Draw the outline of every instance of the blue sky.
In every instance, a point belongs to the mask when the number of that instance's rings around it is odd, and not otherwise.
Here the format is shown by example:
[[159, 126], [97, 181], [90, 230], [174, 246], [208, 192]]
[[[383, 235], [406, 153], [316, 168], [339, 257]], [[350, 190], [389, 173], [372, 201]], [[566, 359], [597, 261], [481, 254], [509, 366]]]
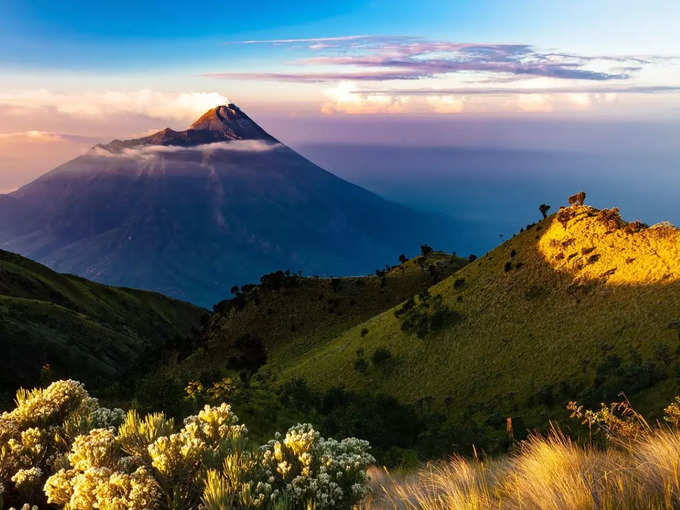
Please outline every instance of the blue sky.
[[[35, 144], [51, 144], [49, 153], [65, 157], [83, 150], [93, 141], [136, 135], [167, 126], [183, 128], [205, 109], [225, 100], [235, 101], [282, 139], [294, 142], [326, 132], [329, 139], [341, 136], [348, 140], [349, 124], [376, 125], [376, 133], [413, 121], [415, 137], [432, 138], [422, 120], [463, 119], [526, 118], [583, 122], [675, 122], [680, 114], [680, 2], [528, 0], [506, 1], [260, 1], [151, 2], [122, 0], [114, 3], [34, 0], [3, 0], [0, 6], [0, 191], [30, 177], [53, 161], [33, 158]], [[483, 129], [475, 143], [485, 145]]]
[[123, 0], [114, 3], [34, 0], [4, 0], [0, 6], [1, 63], [19, 68], [126, 69], [162, 68], [169, 65], [198, 65], [236, 61], [242, 65], [254, 58], [276, 61], [268, 51], [248, 51], [243, 48], [224, 48], [220, 42], [248, 39], [268, 39], [346, 36], [350, 34], [405, 35], [469, 42], [502, 42], [525, 43], [580, 51], [631, 52], [671, 54], [680, 41], [676, 28], [680, 15], [680, 5], [673, 1], [640, 2], [627, 0], [582, 2], [558, 0], [547, 2], [531, 0], [483, 2], [463, 1], [364, 1], [360, 0], [283, 2], [263, 0], [256, 2], [232, 1], [203, 1], [199, 3]]

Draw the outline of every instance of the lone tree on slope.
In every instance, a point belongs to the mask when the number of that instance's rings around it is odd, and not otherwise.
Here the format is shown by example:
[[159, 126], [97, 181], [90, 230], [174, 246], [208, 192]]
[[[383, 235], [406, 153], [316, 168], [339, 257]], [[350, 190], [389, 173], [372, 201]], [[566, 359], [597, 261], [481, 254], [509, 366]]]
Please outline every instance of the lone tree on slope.
[[540, 211], [544, 220], [547, 216], [547, 212], [550, 208], [551, 206], [547, 204], [543, 203], [539, 206], [539, 211]]

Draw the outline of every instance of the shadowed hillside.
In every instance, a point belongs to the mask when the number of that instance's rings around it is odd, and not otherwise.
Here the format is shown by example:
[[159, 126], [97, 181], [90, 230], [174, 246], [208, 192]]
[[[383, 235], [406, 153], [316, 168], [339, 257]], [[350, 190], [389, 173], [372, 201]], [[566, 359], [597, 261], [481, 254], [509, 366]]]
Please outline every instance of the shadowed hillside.
[[42, 376], [51, 378], [64, 375], [80, 378], [98, 386], [115, 384], [129, 370], [165, 345], [181, 345], [198, 326], [205, 310], [155, 293], [100, 285], [75, 276], [56, 273], [41, 265], [9, 252], [0, 251], [0, 338], [2, 342], [3, 358], [10, 369], [0, 374], [0, 392], [13, 392], [21, 385], [27, 386], [38, 382], [41, 376], [41, 366], [48, 364], [42, 371]]
[[[572, 206], [527, 229], [419, 296], [354, 327], [288, 365], [283, 371], [283, 379], [305, 378], [312, 387], [325, 388], [342, 385], [352, 390], [385, 392], [407, 402], [443, 411], [451, 418], [505, 429], [505, 416], [516, 416], [527, 424], [544, 424], [549, 409], [562, 409], [567, 400], [577, 398], [590, 403], [611, 400], [623, 390], [644, 410], [658, 408], [678, 391], [678, 321], [680, 313], [680, 231], [667, 224], [648, 228], [639, 222], [625, 223], [615, 210], [598, 210], [585, 206]], [[393, 355], [389, 369], [355, 370], [358, 352], [370, 353], [381, 347]]]

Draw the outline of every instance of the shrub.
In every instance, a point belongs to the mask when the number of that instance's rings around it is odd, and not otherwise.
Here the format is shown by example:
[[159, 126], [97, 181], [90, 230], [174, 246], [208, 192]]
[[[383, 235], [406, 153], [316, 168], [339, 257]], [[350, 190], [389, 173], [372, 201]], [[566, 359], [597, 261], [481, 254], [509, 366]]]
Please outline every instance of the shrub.
[[433, 248], [430, 246], [426, 244], [422, 245], [421, 246], [421, 255], [425, 257], [432, 253], [433, 252]]
[[425, 338], [428, 334], [439, 330], [448, 324], [454, 324], [462, 320], [462, 315], [444, 304], [442, 296], [438, 294], [433, 296], [427, 290], [420, 294], [417, 304], [412, 297], [400, 308], [395, 311], [395, 315], [401, 319], [401, 330], [410, 333], [414, 333], [421, 339]]
[[0, 485], [5, 487], [5, 503], [18, 504], [25, 502], [40, 504], [45, 500], [40, 490], [51, 472], [62, 463], [69, 444], [75, 437], [94, 428], [119, 425], [124, 412], [99, 407], [97, 400], [90, 397], [81, 383], [71, 380], [55, 381], [45, 389], [21, 390], [17, 392], [15, 409], [0, 414]]
[[283, 493], [294, 508], [343, 509], [349, 509], [367, 494], [365, 470], [376, 460], [367, 453], [369, 446], [367, 442], [353, 438], [337, 441], [333, 439], [325, 439], [307, 423], [290, 428], [284, 437], [277, 436], [261, 448], [261, 461], [266, 481], [263, 485], [265, 493], [279, 497]]
[[579, 191], [579, 192], [573, 195], [568, 198], [568, 201], [570, 205], [577, 205], [581, 206], [585, 203], [586, 193], [582, 191]]
[[616, 230], [622, 228], [625, 224], [625, 223], [620, 216], [618, 208], [615, 207], [611, 209], [603, 209], [598, 212], [596, 219], [605, 225], [608, 229], [612, 230]]
[[557, 219], [562, 225], [564, 229], [566, 229], [568, 222], [575, 216], [575, 212], [570, 208], [561, 208], [557, 214]]
[[392, 353], [386, 348], [381, 347], [376, 349], [371, 357], [371, 359], [374, 365], [378, 365], [392, 358]]
[[364, 358], [360, 357], [354, 361], [354, 365], [353, 365], [355, 370], [363, 374], [367, 371], [369, 367], [368, 363]]
[[638, 220], [634, 221], [630, 222], [625, 226], [624, 231], [629, 234], [631, 234], [639, 232], [648, 228], [650, 226]]
[[368, 453], [368, 443], [352, 438], [339, 441], [323, 438], [309, 425], [297, 425], [289, 430], [282, 442], [279, 436], [258, 449], [250, 447], [245, 426], [241, 425], [229, 405], [206, 406], [197, 414], [187, 418], [180, 429], [162, 413], [141, 416], [131, 410], [120, 425], [123, 411], [100, 408], [80, 384], [74, 381], [58, 381], [43, 389], [17, 392], [17, 408], [0, 416], [0, 482], [2, 503], [51, 505], [71, 510], [130, 510], [153, 509], [164, 510], [246, 508], [274, 509], [286, 504], [290, 508], [316, 507], [348, 509], [364, 496], [366, 489], [366, 467], [375, 461]]

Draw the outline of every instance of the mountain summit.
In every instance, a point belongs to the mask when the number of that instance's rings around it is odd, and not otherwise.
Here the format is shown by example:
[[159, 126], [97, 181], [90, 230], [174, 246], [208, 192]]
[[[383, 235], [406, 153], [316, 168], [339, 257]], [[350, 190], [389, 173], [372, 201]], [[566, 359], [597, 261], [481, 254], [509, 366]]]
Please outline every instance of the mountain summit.
[[233, 103], [226, 106], [220, 105], [208, 111], [192, 124], [189, 129], [182, 131], [177, 131], [167, 128], [146, 137], [127, 140], [115, 140], [109, 144], [97, 146], [112, 152], [119, 152], [127, 148], [153, 145], [176, 146], [189, 147], [203, 144], [241, 140], [256, 140], [271, 143], [279, 142], [265, 131]]
[[39, 177], [10, 195], [0, 195], [0, 247], [33, 258], [59, 271], [73, 273], [104, 283], [154, 290], [207, 306], [225, 298], [232, 285], [257, 281], [262, 274], [279, 269], [301, 270], [307, 274], [364, 274], [395, 260], [398, 254], [426, 242], [438, 244], [451, 237], [448, 227], [434, 219], [385, 200], [326, 171], [273, 138], [239, 108], [232, 104], [211, 109], [184, 131], [166, 129], [146, 137], [103, 144]]
[[197, 131], [207, 131], [221, 133], [225, 139], [233, 140], [240, 139], [251, 139], [271, 141], [277, 141], [267, 133], [235, 105], [232, 103], [226, 106], [221, 105], [208, 111], [192, 124], [191, 129]]

